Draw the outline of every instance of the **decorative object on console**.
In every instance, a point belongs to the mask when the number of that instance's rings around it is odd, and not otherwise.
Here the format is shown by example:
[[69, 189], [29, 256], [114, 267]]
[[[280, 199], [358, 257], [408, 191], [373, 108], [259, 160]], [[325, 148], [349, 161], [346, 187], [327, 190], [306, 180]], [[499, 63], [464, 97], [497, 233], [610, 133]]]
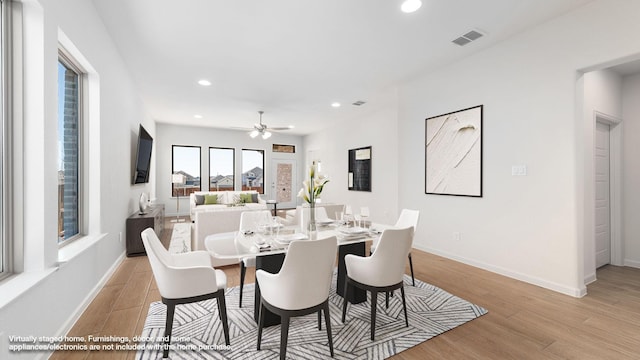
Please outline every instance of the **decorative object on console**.
[[139, 199], [139, 214], [142, 215], [146, 214], [148, 206], [148, 197], [145, 192], [142, 192]]
[[482, 127], [483, 105], [477, 106], [425, 119], [425, 193], [429, 194], [482, 197]]
[[330, 180], [318, 171], [319, 165], [315, 160], [310, 167], [309, 172], [309, 179], [303, 181], [303, 186], [297, 195], [309, 203], [310, 211], [309, 231], [316, 231], [315, 216], [315, 207], [317, 198], [321, 193], [325, 185]]
[[348, 190], [363, 191], [371, 191], [371, 173], [372, 151], [372, 146], [349, 150], [348, 159]]
[[[184, 174], [176, 173], [172, 175], [172, 186], [177, 187], [185, 184], [186, 180], [186, 176]], [[176, 218], [175, 220], [171, 220], [171, 222], [180, 222], [185, 220], [181, 219], [179, 213], [179, 206], [180, 192], [176, 190], [175, 192], [176, 198], [176, 205], [177, 210], [176, 214]]]

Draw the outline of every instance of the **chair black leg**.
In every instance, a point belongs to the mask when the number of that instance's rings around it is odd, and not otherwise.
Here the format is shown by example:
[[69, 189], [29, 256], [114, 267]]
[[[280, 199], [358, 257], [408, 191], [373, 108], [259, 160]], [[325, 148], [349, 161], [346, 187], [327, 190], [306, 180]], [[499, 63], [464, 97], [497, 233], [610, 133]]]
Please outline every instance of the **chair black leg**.
[[371, 291], [371, 340], [373, 341], [375, 337], [375, 326], [376, 318], [377, 298], [378, 292], [376, 291]]
[[385, 301], [386, 307], [388, 310], [389, 306], [389, 292], [387, 292], [389, 291], [385, 292]]
[[222, 322], [225, 340], [226, 345], [230, 345], [229, 333], [227, 313], [226, 310], [226, 306], [225, 295], [224, 290], [220, 290], [218, 291], [222, 294], [217, 297], [217, 301], [219, 310], [220, 318]]
[[264, 306], [261, 300], [259, 310], [258, 335], [257, 344], [257, 350], [261, 350], [261, 342], [262, 332], [264, 324], [265, 310]]
[[240, 263], [240, 273], [241, 271], [240, 278], [240, 286], [239, 303], [239, 307], [243, 307], [242, 306], [243, 289], [244, 283], [246, 272], [246, 268], [244, 264], [244, 261], [241, 260]]
[[163, 354], [163, 358], [167, 358], [169, 351], [169, 347], [171, 339], [172, 328], [175, 310], [175, 304], [166, 304], [167, 308], [166, 320], [165, 327], [165, 332], [164, 336], [166, 340], [165, 339]]
[[289, 320], [290, 322], [289, 316], [283, 315], [281, 315], [281, 329], [280, 352], [280, 358], [281, 360], [285, 360], [286, 356], [287, 342], [288, 338], [289, 324]]
[[348, 282], [349, 284], [348, 277], [345, 281], [345, 288], [343, 293], [344, 295], [343, 302], [342, 321], [344, 323], [346, 318], [346, 314], [348, 299], [348, 291], [349, 289]]
[[329, 305], [328, 300], [326, 303], [325, 301], [324, 313], [327, 331], [327, 333], [329, 344], [331, 357], [335, 356], [334, 355], [331, 326], [330, 320]]
[[408, 321], [408, 320], [405, 297], [404, 286], [402, 285], [401, 289], [400, 287], [401, 292], [403, 307], [404, 312], [405, 316], [405, 322], [407, 327], [409, 326]]
[[322, 330], [321, 325], [321, 310], [319, 310], [317, 314], [318, 314], [318, 330]]
[[415, 286], [414, 269], [413, 271], [412, 257], [410, 252], [408, 255], [408, 256], [410, 267], [411, 274], [412, 280], [412, 285]]

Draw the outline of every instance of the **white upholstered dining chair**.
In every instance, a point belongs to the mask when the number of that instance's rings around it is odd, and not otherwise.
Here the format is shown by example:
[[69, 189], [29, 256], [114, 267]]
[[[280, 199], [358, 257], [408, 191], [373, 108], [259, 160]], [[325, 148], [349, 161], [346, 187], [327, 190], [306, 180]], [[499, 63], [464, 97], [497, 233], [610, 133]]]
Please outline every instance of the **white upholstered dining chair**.
[[230, 345], [225, 299], [226, 277], [223, 271], [214, 269], [211, 265], [211, 258], [209, 253], [205, 251], [195, 251], [178, 254], [171, 254], [164, 248], [153, 229], [148, 228], [140, 234], [163, 302], [167, 308], [165, 328], [165, 347], [163, 351], [163, 358], [168, 357], [175, 310], [176, 305], [197, 302], [216, 297], [220, 318], [222, 322], [226, 345]]
[[[412, 238], [415, 231], [416, 231], [419, 219], [419, 211], [417, 210], [403, 209], [394, 227], [395, 228], [400, 228], [413, 227]], [[412, 285], [415, 286], [415, 280], [412, 260], [411, 251], [409, 251], [408, 256], [409, 263], [412, 280]], [[377, 242], [375, 242], [371, 245], [370, 252], [374, 253], [377, 247]]]
[[[251, 231], [257, 233], [258, 229], [261, 224], [271, 224], [271, 211], [267, 210], [263, 210], [259, 211], [246, 211], [241, 213], [239, 232]], [[256, 261], [255, 256], [245, 256], [240, 259], [240, 284], [239, 303], [239, 307], [242, 307], [243, 290], [246, 271], [248, 267], [256, 268]]]
[[281, 317], [280, 359], [285, 359], [289, 327], [289, 321], [291, 317], [307, 315], [316, 312], [318, 313], [318, 326], [321, 330], [321, 309], [324, 314], [331, 357], [334, 355], [329, 310], [329, 294], [337, 248], [337, 240], [335, 236], [319, 240], [295, 241], [290, 244], [281, 269], [278, 274], [272, 274], [262, 270], [256, 270], [256, 279], [261, 291], [257, 349], [260, 350], [265, 308]]
[[379, 291], [388, 293], [399, 288], [401, 292], [406, 326], [408, 326], [408, 319], [405, 298], [403, 278], [406, 258], [412, 246], [413, 234], [412, 226], [402, 229], [385, 229], [380, 238], [376, 251], [370, 257], [362, 257], [351, 254], [345, 255], [346, 276], [342, 317], [342, 322], [345, 323], [349, 288], [353, 286], [371, 292], [371, 339], [373, 342], [375, 335], [375, 329], [377, 298]]

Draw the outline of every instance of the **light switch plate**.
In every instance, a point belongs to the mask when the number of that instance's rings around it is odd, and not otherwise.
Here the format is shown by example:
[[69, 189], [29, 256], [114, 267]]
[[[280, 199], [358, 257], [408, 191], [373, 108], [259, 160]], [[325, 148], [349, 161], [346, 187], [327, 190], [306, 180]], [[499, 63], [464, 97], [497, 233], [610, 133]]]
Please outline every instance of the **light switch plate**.
[[512, 168], [512, 176], [526, 176], [527, 174], [527, 169], [526, 165], [513, 165]]

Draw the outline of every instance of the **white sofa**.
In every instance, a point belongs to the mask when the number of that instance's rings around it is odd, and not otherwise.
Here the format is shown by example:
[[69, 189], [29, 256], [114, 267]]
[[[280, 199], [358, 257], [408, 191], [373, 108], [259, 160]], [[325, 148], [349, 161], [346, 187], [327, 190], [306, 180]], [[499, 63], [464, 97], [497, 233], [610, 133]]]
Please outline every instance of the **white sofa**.
[[[201, 211], [224, 210], [231, 209], [230, 205], [240, 203], [240, 194], [255, 194], [257, 199], [257, 203], [245, 203], [242, 207], [246, 210], [262, 210], [267, 209], [266, 200], [262, 199], [260, 194], [255, 191], [198, 191], [190, 194], [190, 212], [191, 220], [195, 222], [195, 213]], [[198, 204], [197, 199], [197, 195], [203, 196], [207, 194], [213, 194], [217, 195], [217, 204]]]
[[[245, 211], [263, 210], [267, 209], [266, 201], [262, 199], [256, 191], [221, 191], [219, 192], [196, 192], [190, 195], [190, 208], [191, 218], [193, 222], [192, 227], [192, 242], [191, 246], [193, 250], [206, 250], [204, 243], [204, 239], [208, 235], [238, 231], [240, 222], [240, 214]], [[196, 195], [202, 195], [206, 194], [217, 194], [219, 204], [201, 205], [196, 204]], [[235, 204], [239, 202], [239, 193], [257, 194], [257, 203], [246, 203], [241, 206], [229, 206], [229, 204]], [[239, 259], [235, 258], [231, 259], [221, 259], [213, 258], [212, 261], [213, 266], [224, 266], [238, 263]]]

